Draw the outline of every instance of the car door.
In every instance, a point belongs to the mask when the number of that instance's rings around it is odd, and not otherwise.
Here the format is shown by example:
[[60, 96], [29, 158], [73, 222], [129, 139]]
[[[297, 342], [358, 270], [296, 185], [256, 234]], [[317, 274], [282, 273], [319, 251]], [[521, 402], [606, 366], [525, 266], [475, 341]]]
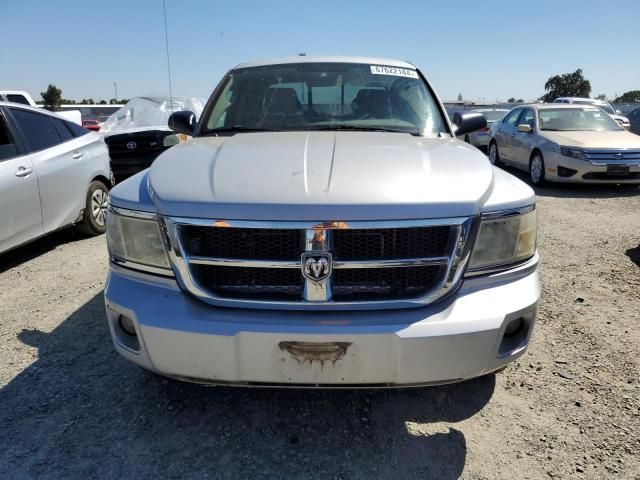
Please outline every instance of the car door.
[[38, 177], [43, 227], [45, 233], [72, 223], [77, 219], [83, 206], [86, 193], [86, 165], [82, 160], [84, 154], [83, 149], [87, 142], [81, 137], [77, 139], [58, 117], [25, 109], [9, 107], [10, 112], [19, 128], [32, 154], [33, 165]]
[[[511, 151], [512, 157], [511, 163], [518, 168], [521, 169], [527, 170], [529, 166], [529, 158], [532, 145], [536, 137], [536, 120], [535, 111], [531, 108], [525, 108], [517, 121], [515, 134], [512, 139], [512, 147]], [[517, 125], [526, 124], [532, 128], [532, 131], [528, 133], [517, 131]]]
[[511, 163], [513, 158], [513, 139], [515, 135], [518, 119], [522, 112], [523, 108], [516, 108], [505, 117], [498, 129], [495, 136], [498, 146], [498, 150], [500, 158], [503, 162]]
[[4, 110], [0, 107], [0, 253], [26, 242], [43, 234], [43, 228], [37, 177], [30, 155], [28, 155], [11, 122], [5, 114]]

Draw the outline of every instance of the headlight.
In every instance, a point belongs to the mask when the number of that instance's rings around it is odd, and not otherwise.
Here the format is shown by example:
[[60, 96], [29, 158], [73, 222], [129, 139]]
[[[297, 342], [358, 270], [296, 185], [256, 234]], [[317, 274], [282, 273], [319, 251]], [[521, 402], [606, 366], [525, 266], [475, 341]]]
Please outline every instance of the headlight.
[[468, 267], [469, 271], [478, 270], [483, 270], [495, 267], [507, 266], [530, 258], [535, 254], [537, 234], [537, 217], [535, 209], [527, 213], [521, 214], [513, 214], [505, 213], [506, 216], [499, 216], [495, 219], [493, 215], [482, 220], [473, 249]]
[[107, 242], [110, 256], [117, 262], [118, 260], [135, 264], [170, 270], [170, 266], [162, 239], [158, 221], [155, 215], [146, 213], [114, 208], [110, 208], [107, 213]]
[[582, 150], [578, 148], [570, 147], [560, 147], [560, 151], [562, 155], [580, 160], [585, 160], [584, 154]]

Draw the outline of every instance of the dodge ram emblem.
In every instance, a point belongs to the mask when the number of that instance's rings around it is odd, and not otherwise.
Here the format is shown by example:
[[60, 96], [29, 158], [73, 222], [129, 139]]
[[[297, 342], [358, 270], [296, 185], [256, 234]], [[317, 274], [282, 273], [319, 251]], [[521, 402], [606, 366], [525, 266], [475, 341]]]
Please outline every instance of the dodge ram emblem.
[[308, 253], [303, 253], [301, 262], [303, 274], [307, 279], [317, 282], [319, 282], [327, 278], [331, 274], [332, 266], [332, 261], [331, 254], [323, 252], [306, 252]]
[[126, 144], [126, 147], [131, 150], [136, 149], [137, 145], [136, 142], [132, 141], [131, 141]]

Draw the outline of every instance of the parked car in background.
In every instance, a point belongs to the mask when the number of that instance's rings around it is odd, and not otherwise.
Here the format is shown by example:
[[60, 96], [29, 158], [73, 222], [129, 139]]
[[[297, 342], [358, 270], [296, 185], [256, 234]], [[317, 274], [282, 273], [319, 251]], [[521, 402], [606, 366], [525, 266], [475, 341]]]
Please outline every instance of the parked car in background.
[[42, 109], [14, 103], [0, 102], [0, 253], [8, 250], [45, 234], [69, 225], [77, 225], [87, 234], [99, 234], [105, 232], [105, 213], [109, 188], [112, 184], [107, 149], [99, 134], [92, 132], [51, 112]]
[[489, 152], [490, 163], [504, 163], [529, 172], [530, 181], [535, 185], [542, 185], [546, 180], [558, 182], [613, 183], [640, 183], [640, 137], [626, 131], [607, 114], [600, 109], [590, 105], [560, 104], [552, 103], [527, 105], [515, 108], [499, 122], [492, 125]]
[[168, 119], [172, 112], [188, 109], [199, 115], [204, 107], [204, 100], [196, 98], [173, 98], [173, 104], [168, 97], [138, 97], [132, 99], [123, 107], [110, 116], [102, 125], [100, 131], [104, 136], [111, 159], [111, 167], [117, 183], [149, 167], [158, 156], [163, 152], [187, 137], [177, 137], [168, 125]]
[[485, 118], [487, 122], [487, 127], [481, 129], [467, 134], [463, 137], [465, 142], [482, 149], [486, 149], [488, 147], [490, 135], [489, 136], [490, 127], [494, 122], [502, 118], [509, 111], [508, 109], [490, 108], [486, 108], [484, 109], [480, 109], [470, 110], [469, 112], [481, 113]]
[[12, 90], [0, 90], [0, 101], [17, 103], [27, 105], [33, 106], [37, 106], [35, 102], [28, 92], [24, 91]]
[[101, 124], [98, 120], [92, 119], [82, 120], [82, 126], [87, 129], [93, 131], [98, 131], [100, 130]]
[[625, 130], [629, 130], [630, 126], [629, 119], [625, 116], [623, 116], [619, 110], [614, 110], [612, 106], [606, 101], [588, 98], [574, 97], [560, 97], [555, 99], [553, 103], [575, 104], [588, 105], [592, 105], [602, 110], [613, 117]]
[[640, 108], [636, 108], [627, 114], [630, 122], [630, 131], [635, 134], [640, 135]]
[[533, 330], [539, 295], [537, 266], [535, 193], [528, 185], [490, 164], [479, 150], [455, 138], [487, 125], [480, 113], [463, 114], [455, 130], [425, 77], [409, 62], [376, 58], [308, 56], [238, 65], [222, 79], [197, 124], [193, 112], [175, 112], [169, 122], [177, 132], [195, 137], [161, 154], [149, 169], [125, 181], [111, 190], [108, 223], [110, 270], [105, 292], [108, 323], [116, 350], [128, 360], [166, 376], [194, 382], [251, 385], [281, 384], [308, 387], [422, 385], [456, 382], [502, 368], [525, 353]]

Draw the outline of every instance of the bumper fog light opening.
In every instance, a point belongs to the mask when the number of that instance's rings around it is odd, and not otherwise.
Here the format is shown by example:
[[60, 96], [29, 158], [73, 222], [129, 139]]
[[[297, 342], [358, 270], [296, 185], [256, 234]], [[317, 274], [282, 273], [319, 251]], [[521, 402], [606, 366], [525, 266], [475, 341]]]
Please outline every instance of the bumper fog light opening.
[[516, 336], [522, 328], [524, 323], [522, 317], [511, 321], [505, 328], [504, 337], [509, 338]]
[[116, 314], [113, 318], [112, 323], [115, 336], [115, 340], [118, 345], [125, 348], [133, 353], [139, 353], [141, 349], [141, 345], [138, 337], [136, 328], [133, 319], [126, 315], [120, 314]]
[[131, 336], [138, 336], [132, 319], [124, 315], [120, 315], [118, 319], [118, 323], [123, 332]]
[[526, 346], [528, 342], [530, 334], [530, 330], [533, 322], [533, 316], [525, 315], [508, 321], [503, 332], [501, 341], [499, 345], [497, 354], [498, 358], [502, 358], [510, 356], [522, 351]]

